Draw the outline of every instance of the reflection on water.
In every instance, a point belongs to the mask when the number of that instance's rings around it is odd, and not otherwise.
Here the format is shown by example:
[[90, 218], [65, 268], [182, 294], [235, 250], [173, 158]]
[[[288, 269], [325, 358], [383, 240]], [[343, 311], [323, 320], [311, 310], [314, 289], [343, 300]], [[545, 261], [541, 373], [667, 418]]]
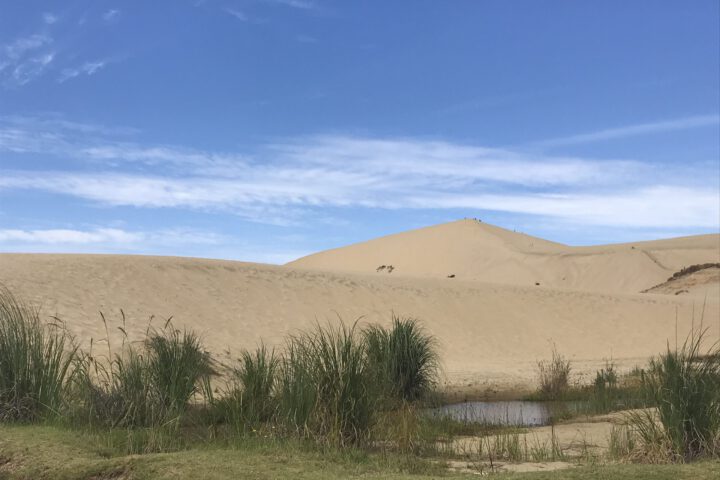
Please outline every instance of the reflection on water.
[[430, 414], [439, 417], [448, 417], [466, 423], [479, 423], [493, 425], [526, 426], [539, 426], [549, 424], [557, 407], [544, 402], [520, 401], [505, 401], [485, 402], [481, 401], [447, 405], [430, 410]]

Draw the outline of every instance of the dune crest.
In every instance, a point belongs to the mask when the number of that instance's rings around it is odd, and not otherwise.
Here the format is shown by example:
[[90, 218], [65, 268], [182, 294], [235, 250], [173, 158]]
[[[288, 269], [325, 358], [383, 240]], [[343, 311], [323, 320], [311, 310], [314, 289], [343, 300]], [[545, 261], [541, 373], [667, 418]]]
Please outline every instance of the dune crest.
[[325, 271], [387, 274], [389, 269], [379, 267], [392, 266], [391, 274], [397, 276], [447, 278], [517, 285], [563, 288], [590, 291], [637, 293], [657, 285], [685, 266], [700, 263], [720, 261], [720, 235], [701, 235], [663, 240], [585, 247], [572, 247], [524, 234], [511, 231], [472, 219], [466, 219], [396, 234], [348, 246], [316, 253], [288, 263], [290, 267]]

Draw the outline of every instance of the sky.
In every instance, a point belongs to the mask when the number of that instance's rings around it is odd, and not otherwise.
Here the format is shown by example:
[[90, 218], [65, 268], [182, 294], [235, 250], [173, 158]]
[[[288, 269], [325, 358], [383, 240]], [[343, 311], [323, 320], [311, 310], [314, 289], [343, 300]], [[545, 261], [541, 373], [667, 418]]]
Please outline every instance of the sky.
[[574, 246], [719, 232], [720, 228], [720, 4], [717, 0], [602, 2], [512, 0], [456, 1], [207, 0], [137, 1], [107, 0], [24, 1], [0, 0], [0, 251], [178, 255], [282, 263], [310, 253], [405, 230], [469, 217]]

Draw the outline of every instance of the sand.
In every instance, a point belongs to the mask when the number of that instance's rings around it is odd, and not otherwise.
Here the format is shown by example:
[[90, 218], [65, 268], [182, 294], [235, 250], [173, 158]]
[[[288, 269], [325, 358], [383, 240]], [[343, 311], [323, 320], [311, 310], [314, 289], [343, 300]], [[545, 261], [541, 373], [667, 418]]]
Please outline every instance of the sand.
[[[454, 275], [454, 279], [473, 280], [504, 284], [533, 286], [537, 283], [546, 287], [603, 292], [636, 293], [664, 282], [671, 275], [685, 266], [720, 261], [720, 235], [702, 235], [664, 240], [586, 247], [572, 247], [504, 229], [474, 220], [462, 220], [388, 236], [349, 246], [313, 254], [289, 263], [293, 267], [339, 272], [375, 273], [383, 275], [443, 278]], [[376, 271], [383, 265], [393, 265], [390, 274], [387, 268]]]
[[[154, 326], [171, 315], [176, 326], [199, 330], [209, 350], [226, 359], [263, 341], [271, 346], [280, 344], [284, 336], [326, 321], [389, 322], [392, 312], [419, 318], [427, 330], [438, 338], [446, 382], [454, 387], [489, 394], [533, 387], [537, 360], [549, 357], [552, 343], [571, 359], [579, 379], [586, 378], [607, 359], [613, 358], [623, 369], [646, 363], [648, 357], [663, 350], [668, 340], [674, 344], [676, 325], [681, 339], [700, 318], [701, 306], [705, 304], [704, 323], [713, 339], [720, 337], [720, 283], [711, 279], [685, 293], [639, 293], [663, 282], [684, 265], [719, 261], [720, 235], [711, 235], [598, 247], [569, 247], [467, 220], [414, 231], [307, 257], [283, 266], [190, 258], [108, 255], [0, 254], [0, 281], [27, 300], [42, 306], [43, 317], [59, 316], [86, 349], [92, 337], [96, 348], [107, 348], [97, 341], [107, 336], [98, 312], [105, 312], [114, 345], [119, 343], [120, 308], [124, 310], [130, 336], [137, 339], [147, 327], [150, 315], [155, 315]], [[381, 264], [396, 266], [392, 273], [374, 271]]]

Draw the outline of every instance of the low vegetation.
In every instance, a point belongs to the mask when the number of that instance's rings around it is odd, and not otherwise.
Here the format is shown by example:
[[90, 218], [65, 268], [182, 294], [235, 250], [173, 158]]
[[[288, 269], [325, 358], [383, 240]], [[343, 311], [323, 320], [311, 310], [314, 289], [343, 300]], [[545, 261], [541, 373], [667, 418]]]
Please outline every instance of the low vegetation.
[[37, 420], [60, 411], [73, 378], [73, 364], [77, 350], [70, 337], [59, 322], [54, 324], [45, 324], [40, 321], [38, 310], [23, 303], [14, 297], [11, 292], [0, 285], [0, 420]]
[[[176, 452], [177, 462], [186, 461], [182, 450], [190, 449], [212, 458], [207, 447], [225, 459], [225, 449], [258, 449], [272, 456], [284, 451], [303, 452], [309, 459], [317, 452], [331, 452], [364, 467], [353, 467], [369, 475], [446, 472], [445, 461], [476, 463], [477, 472], [495, 471], [497, 462], [568, 460], [554, 433], [546, 442], [531, 442], [523, 429], [457, 422], [424, 414], [428, 399], [437, 385], [439, 364], [435, 342], [414, 319], [393, 317], [390, 326], [371, 325], [361, 328], [338, 321], [287, 337], [283, 347], [272, 350], [262, 345], [253, 350], [241, 352], [234, 365], [220, 366], [204, 349], [201, 339], [194, 332], [175, 328], [169, 319], [161, 328], [148, 328], [142, 342], [123, 341], [116, 352], [109, 346], [103, 355], [79, 350], [60, 322], [42, 323], [37, 310], [26, 306], [5, 289], [0, 290], [0, 428], [11, 437], [22, 438], [23, 427], [55, 437], [70, 429], [94, 447], [81, 455], [98, 457], [82, 467], [85, 479], [100, 475], [149, 478], [155, 474], [150, 460], [138, 460], [162, 452]], [[553, 348], [552, 360], [539, 363], [539, 396], [544, 399], [589, 398], [597, 411], [634, 407], [638, 397], [650, 408], [637, 411], [626, 426], [618, 426], [611, 434], [609, 451], [611, 458], [649, 462], [682, 462], [719, 457], [720, 447], [720, 353], [717, 344], [705, 352], [700, 335], [652, 361], [648, 370], [620, 376], [611, 361], [598, 371], [593, 385], [582, 387], [570, 385], [571, 363]], [[0, 438], [0, 479], [11, 459], [23, 458], [18, 446]], [[456, 440], [463, 436], [474, 436], [474, 447], [463, 452]], [[25, 464], [11, 467], [33, 477], [43, 477]], [[135, 454], [143, 454], [117, 462], [106, 460]], [[44, 458], [45, 468], [60, 468]], [[226, 372], [222, 379], [214, 373], [223, 368]]]
[[392, 315], [392, 327], [388, 329], [375, 325], [368, 327], [364, 332], [371, 372], [385, 397], [407, 401], [414, 401], [425, 397], [435, 388], [439, 363], [434, 340], [431, 336], [425, 334], [417, 321], [413, 319], [402, 318]]
[[571, 370], [571, 362], [559, 353], [555, 345], [552, 346], [552, 360], [542, 360], [538, 362], [539, 392], [541, 398], [548, 400], [560, 400], [568, 390]]
[[670, 346], [665, 353], [651, 362], [650, 369], [643, 378], [643, 390], [652, 404], [656, 406], [656, 411], [645, 411], [633, 413], [630, 418], [642, 446], [642, 453], [654, 460], [686, 461], [701, 457], [720, 457], [720, 345], [716, 344], [703, 351], [704, 332], [694, 333], [680, 347], [671, 351]]
[[278, 383], [279, 360], [274, 351], [269, 350], [262, 344], [254, 352], [244, 351], [238, 361], [238, 365], [232, 369], [228, 388], [218, 400], [210, 402], [215, 406], [216, 417], [227, 422], [239, 431], [256, 428], [263, 423], [272, 419], [278, 412], [274, 393]]
[[536, 392], [526, 396], [524, 400], [549, 402], [554, 421], [565, 420], [582, 415], [596, 415], [625, 410], [644, 408], [651, 405], [641, 387], [644, 370], [636, 367], [632, 371], [620, 374], [613, 360], [606, 360], [604, 367], [596, 371], [595, 377], [590, 385], [572, 381], [572, 363], [553, 346], [551, 359], [538, 361], [538, 388]]
[[210, 355], [205, 352], [199, 339], [193, 332], [176, 330], [169, 319], [161, 330], [149, 329], [140, 347], [124, 342], [119, 352], [114, 352], [108, 347], [108, 357], [99, 357], [77, 351], [74, 363], [74, 378], [72, 396], [67, 400], [70, 416], [75, 422], [93, 427], [155, 427], [179, 424], [192, 399], [207, 390], [212, 369]]
[[[180, 437], [177, 432], [212, 426], [213, 436], [263, 431], [292, 436], [335, 448], [369, 445], [380, 420], [390, 418], [384, 413], [404, 402], [420, 401], [436, 385], [437, 359], [432, 338], [424, 333], [416, 320], [393, 317], [391, 327], [371, 326], [364, 330], [342, 323], [323, 325], [288, 338], [284, 348], [276, 352], [261, 346], [252, 352], [245, 350], [230, 371], [228, 385], [216, 392], [210, 387], [214, 362], [195, 333], [175, 328], [169, 319], [160, 329], [149, 327], [142, 342], [129, 342], [126, 337], [116, 351], [111, 348], [108, 334], [106, 353], [84, 352], [75, 347], [66, 331], [59, 325], [45, 325], [39, 319], [38, 312], [22, 304], [5, 289], [0, 298], [0, 396], [2, 417], [6, 420], [33, 420], [51, 416], [75, 427], [110, 432], [110, 438], [119, 438], [113, 430], [122, 429], [131, 451], [156, 451], [159, 437]], [[124, 313], [120, 332], [125, 332]]]

